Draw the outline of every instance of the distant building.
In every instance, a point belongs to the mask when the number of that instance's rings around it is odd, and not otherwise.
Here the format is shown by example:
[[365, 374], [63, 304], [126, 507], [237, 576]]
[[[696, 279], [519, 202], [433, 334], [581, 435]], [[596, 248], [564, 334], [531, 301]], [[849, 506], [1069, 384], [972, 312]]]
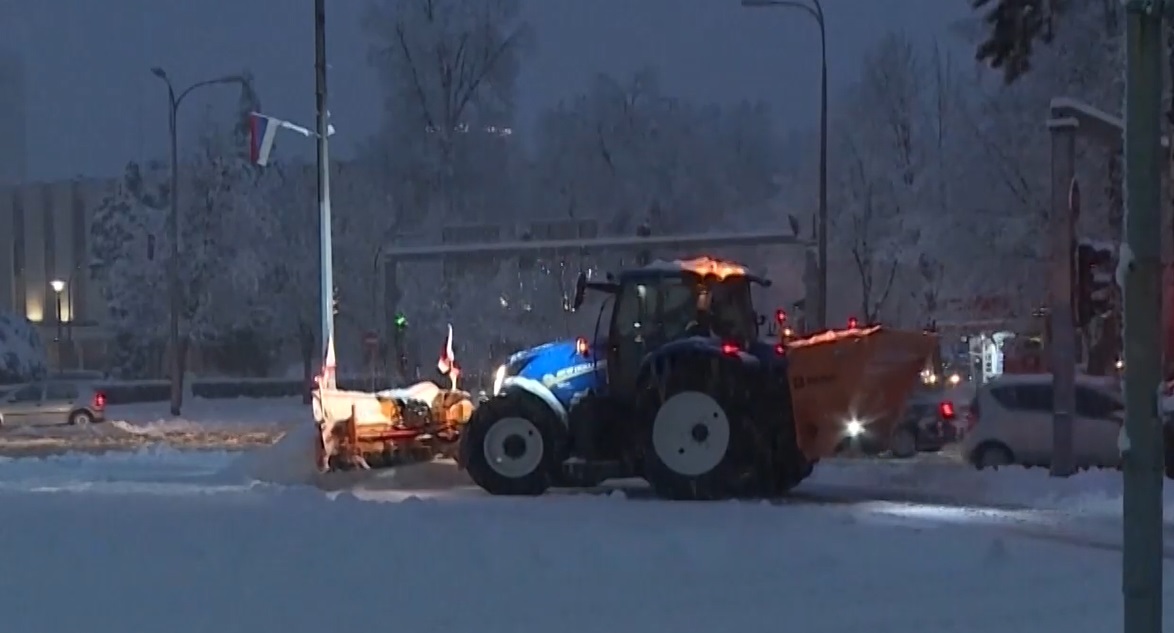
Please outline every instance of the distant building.
[[0, 48], [0, 186], [19, 184], [25, 180], [27, 167], [27, 106], [26, 73], [22, 60], [16, 53]]
[[21, 314], [41, 326], [42, 337], [49, 343], [56, 338], [58, 330], [58, 297], [52, 281], [65, 282], [60, 297], [60, 318], [63, 334], [69, 338], [65, 356], [76, 359], [74, 365], [95, 366], [103, 361], [106, 335], [99, 324], [105, 315], [102, 293], [91, 278], [89, 266], [89, 228], [92, 215], [113, 182], [107, 180], [75, 180], [20, 185], [0, 188], [0, 310]]

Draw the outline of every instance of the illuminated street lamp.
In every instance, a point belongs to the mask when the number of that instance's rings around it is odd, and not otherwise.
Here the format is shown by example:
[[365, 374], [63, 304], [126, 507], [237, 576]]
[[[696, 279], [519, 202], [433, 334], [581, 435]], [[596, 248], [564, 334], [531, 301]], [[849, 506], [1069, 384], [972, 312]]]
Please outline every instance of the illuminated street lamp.
[[66, 287], [65, 281], [58, 279], [50, 280], [50, 286], [55, 295], [55, 307], [56, 323], [57, 329], [54, 341], [56, 349], [58, 370], [63, 367], [62, 350], [63, 327], [62, 310], [62, 294]]

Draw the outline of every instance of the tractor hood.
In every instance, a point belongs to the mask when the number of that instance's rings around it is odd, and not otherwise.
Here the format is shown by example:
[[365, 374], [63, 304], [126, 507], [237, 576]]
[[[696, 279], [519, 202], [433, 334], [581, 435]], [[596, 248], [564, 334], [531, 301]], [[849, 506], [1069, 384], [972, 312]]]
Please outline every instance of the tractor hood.
[[593, 353], [580, 354], [576, 339], [567, 339], [549, 343], [514, 353], [499, 370], [500, 381], [495, 379], [495, 393], [512, 378], [520, 378], [533, 385], [540, 384], [566, 406], [576, 394], [602, 385], [605, 365], [602, 358], [596, 358]]

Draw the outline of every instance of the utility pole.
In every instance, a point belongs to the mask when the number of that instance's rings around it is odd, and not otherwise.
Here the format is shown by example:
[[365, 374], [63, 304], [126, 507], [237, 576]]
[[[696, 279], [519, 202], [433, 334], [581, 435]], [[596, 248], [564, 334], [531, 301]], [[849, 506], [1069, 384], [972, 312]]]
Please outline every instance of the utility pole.
[[327, 74], [325, 12], [325, 0], [315, 0], [315, 52], [317, 131], [317, 160], [318, 172], [317, 185], [320, 214], [320, 281], [321, 329], [323, 356], [330, 363], [334, 362], [333, 338], [334, 332], [331, 215], [329, 180], [330, 173], [328, 145], [329, 129], [329, 119], [327, 95]]
[[1066, 477], [1074, 474], [1073, 425], [1075, 402], [1076, 338], [1073, 310], [1073, 289], [1075, 224], [1072, 193], [1075, 170], [1075, 139], [1079, 123], [1075, 118], [1049, 119], [1048, 125], [1052, 138], [1052, 197], [1049, 230], [1051, 237], [1051, 269], [1049, 313], [1051, 336], [1049, 341], [1050, 361], [1053, 378], [1053, 417], [1052, 434], [1053, 446], [1050, 468], [1051, 476]]
[[1133, 0], [1126, 3], [1125, 188], [1125, 245], [1119, 256], [1118, 279], [1123, 282], [1124, 341], [1126, 421], [1120, 440], [1124, 460], [1123, 563], [1124, 633], [1162, 633], [1163, 580], [1163, 443], [1157, 403], [1161, 374], [1161, 162], [1161, 106], [1163, 86], [1163, 0]]

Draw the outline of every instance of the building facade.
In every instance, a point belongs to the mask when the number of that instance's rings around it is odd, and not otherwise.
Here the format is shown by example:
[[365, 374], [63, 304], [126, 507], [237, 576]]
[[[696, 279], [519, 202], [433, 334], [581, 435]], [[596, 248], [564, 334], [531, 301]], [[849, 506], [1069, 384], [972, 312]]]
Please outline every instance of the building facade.
[[105, 310], [101, 289], [93, 277], [90, 264], [89, 227], [95, 210], [112, 183], [106, 180], [74, 180], [0, 187], [0, 310], [21, 314], [40, 326], [50, 354], [65, 366], [81, 368], [98, 368], [104, 361], [106, 335], [101, 325]]

